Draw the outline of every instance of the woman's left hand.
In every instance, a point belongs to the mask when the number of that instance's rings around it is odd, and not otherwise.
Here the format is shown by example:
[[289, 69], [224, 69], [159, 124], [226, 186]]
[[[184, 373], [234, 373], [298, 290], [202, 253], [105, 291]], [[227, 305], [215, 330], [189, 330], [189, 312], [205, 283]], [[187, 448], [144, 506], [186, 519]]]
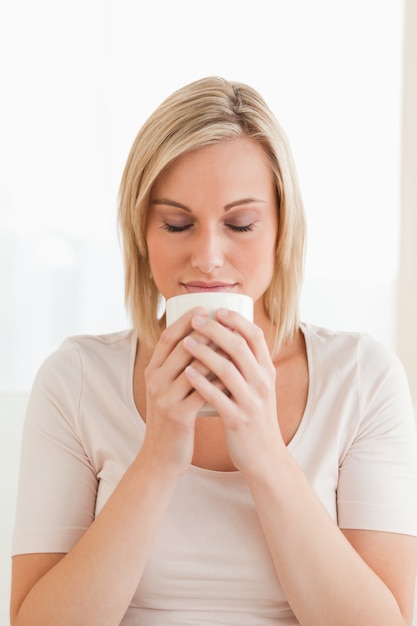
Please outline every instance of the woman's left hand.
[[275, 378], [276, 372], [262, 330], [257, 326], [233, 311], [221, 309], [216, 313], [216, 320], [196, 316], [192, 321], [193, 328], [211, 341], [219, 350], [196, 341], [189, 337], [184, 339], [184, 345], [194, 358], [207, 367], [224, 386], [225, 392], [191, 366], [185, 370], [191, 384], [206, 401], [216, 409], [222, 420], [229, 453], [234, 464], [240, 471], [252, 474], [265, 471], [270, 461], [285, 448], [280, 432], [277, 415]]

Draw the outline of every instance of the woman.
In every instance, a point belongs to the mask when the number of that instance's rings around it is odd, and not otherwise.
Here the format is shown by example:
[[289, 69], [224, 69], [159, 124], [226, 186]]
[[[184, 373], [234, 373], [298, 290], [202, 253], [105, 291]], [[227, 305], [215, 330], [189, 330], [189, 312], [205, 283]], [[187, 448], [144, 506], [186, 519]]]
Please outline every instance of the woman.
[[[417, 553], [416, 432], [405, 376], [396, 358], [369, 337], [320, 329], [298, 321], [298, 299], [303, 267], [304, 215], [293, 162], [284, 134], [260, 96], [248, 86], [209, 77], [182, 88], [165, 101], [142, 128], [130, 152], [120, 188], [120, 220], [124, 246], [127, 302], [135, 329], [107, 336], [70, 338], [42, 367], [34, 384], [25, 427], [14, 545], [11, 625], [200, 625], [204, 624], [333, 626], [337, 625], [400, 626], [411, 625]], [[164, 316], [158, 316], [160, 299], [184, 293], [221, 290], [249, 294], [254, 301], [254, 324], [233, 312], [220, 309], [212, 321], [204, 309], [196, 308], [165, 329]], [[218, 411], [216, 417], [200, 418], [196, 416], [206, 401]]]

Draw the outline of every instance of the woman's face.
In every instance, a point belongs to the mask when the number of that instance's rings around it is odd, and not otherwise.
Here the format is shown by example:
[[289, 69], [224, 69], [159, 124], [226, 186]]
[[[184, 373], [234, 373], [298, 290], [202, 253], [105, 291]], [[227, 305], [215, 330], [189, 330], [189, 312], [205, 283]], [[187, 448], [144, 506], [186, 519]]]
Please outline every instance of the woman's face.
[[185, 153], [161, 173], [154, 185], [151, 193], [146, 235], [151, 272], [157, 288], [165, 298], [192, 292], [227, 291], [248, 294], [255, 301], [255, 320], [264, 314], [262, 297], [270, 283], [273, 275], [278, 224], [278, 211], [276, 193], [271, 171], [262, 148], [252, 139], [239, 138]]

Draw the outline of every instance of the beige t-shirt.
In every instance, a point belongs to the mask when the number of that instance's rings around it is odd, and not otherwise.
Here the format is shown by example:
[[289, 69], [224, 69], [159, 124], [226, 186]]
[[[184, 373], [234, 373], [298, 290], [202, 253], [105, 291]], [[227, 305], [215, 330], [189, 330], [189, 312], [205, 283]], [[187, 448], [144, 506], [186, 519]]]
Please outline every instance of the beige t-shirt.
[[[12, 553], [67, 552], [81, 537], [112, 492], [140, 448], [146, 427], [134, 404], [132, 385], [136, 343], [135, 333], [130, 330], [111, 335], [75, 337], [67, 340], [41, 367], [33, 387], [24, 430], [20, 482]], [[308, 353], [309, 379], [308, 401], [302, 421], [288, 448], [306, 474], [312, 486], [336, 523], [342, 528], [370, 529], [417, 535], [417, 441], [415, 423], [405, 375], [397, 357], [366, 335], [334, 332], [302, 324]], [[280, 588], [248, 487], [239, 472], [220, 472], [191, 467], [179, 483], [161, 527], [140, 584], [123, 621], [123, 626], [183, 626], [189, 625], [289, 626], [298, 624]]]

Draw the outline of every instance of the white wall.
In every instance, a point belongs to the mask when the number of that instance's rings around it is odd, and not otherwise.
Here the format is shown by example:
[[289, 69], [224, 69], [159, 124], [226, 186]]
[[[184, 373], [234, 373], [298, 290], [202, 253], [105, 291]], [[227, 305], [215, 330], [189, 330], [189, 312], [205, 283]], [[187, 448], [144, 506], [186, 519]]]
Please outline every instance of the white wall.
[[155, 106], [176, 87], [204, 75], [217, 74], [251, 83], [265, 96], [289, 135], [298, 165], [309, 222], [309, 245], [302, 317], [310, 321], [337, 327], [366, 329], [388, 344], [394, 341], [394, 301], [398, 255], [399, 157], [401, 93], [402, 3], [397, 0], [257, 0], [211, 0], [203, 12], [200, 3], [189, 0], [142, 2], [135, 0], [77, 0], [64, 4], [50, 0], [5, 2], [0, 22], [0, 52], [2, 91], [0, 129], [0, 389], [27, 389], [41, 360], [69, 334], [110, 331], [125, 326], [121, 262], [115, 223], [116, 194], [124, 162], [136, 131]]

